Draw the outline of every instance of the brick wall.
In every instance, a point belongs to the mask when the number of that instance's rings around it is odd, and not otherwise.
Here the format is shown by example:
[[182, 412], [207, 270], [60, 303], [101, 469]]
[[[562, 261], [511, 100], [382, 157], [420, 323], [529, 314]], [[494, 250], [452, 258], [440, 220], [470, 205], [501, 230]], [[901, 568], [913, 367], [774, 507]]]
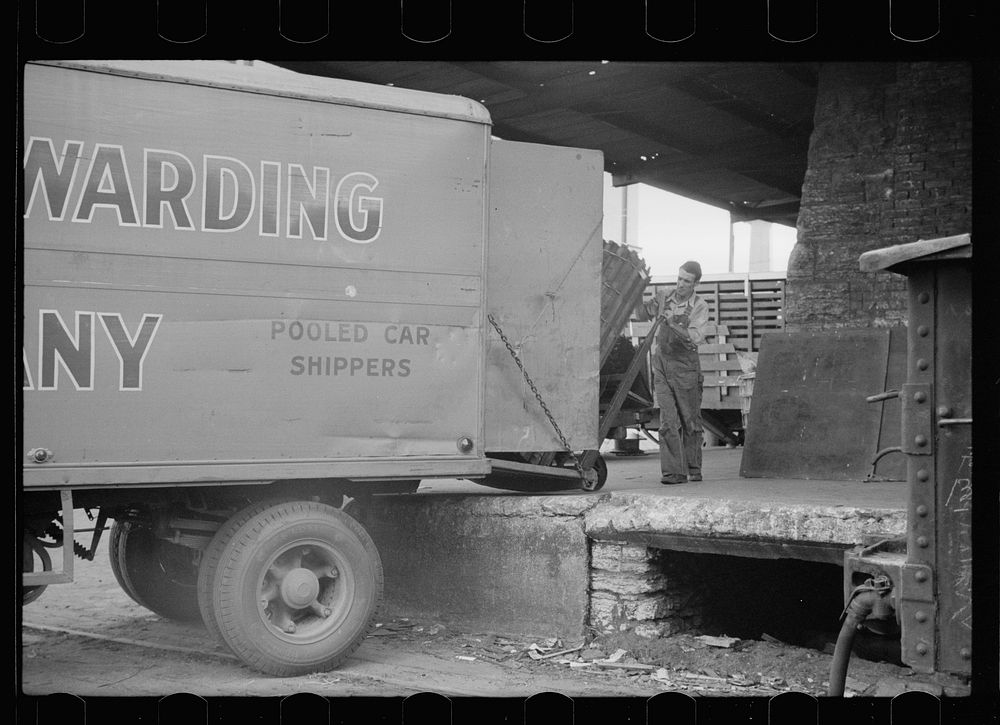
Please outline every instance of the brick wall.
[[814, 124], [798, 222], [798, 240], [788, 262], [785, 308], [786, 330], [813, 330], [846, 327], [888, 327], [906, 322], [905, 278], [888, 272], [860, 273], [857, 260], [862, 252], [887, 246], [971, 231], [972, 167], [972, 68], [966, 63], [919, 62], [915, 63], [830, 63], [821, 67]]

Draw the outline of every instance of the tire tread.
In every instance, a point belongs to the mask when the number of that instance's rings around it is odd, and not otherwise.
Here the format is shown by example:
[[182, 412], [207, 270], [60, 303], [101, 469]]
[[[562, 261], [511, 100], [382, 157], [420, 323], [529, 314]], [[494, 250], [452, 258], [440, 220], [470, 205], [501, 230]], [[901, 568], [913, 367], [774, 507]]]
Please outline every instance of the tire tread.
[[[382, 607], [384, 577], [377, 549], [363, 526], [349, 515], [331, 505], [310, 501], [271, 501], [246, 508], [223, 527], [205, 553], [206, 581], [210, 575], [214, 585], [203, 593], [211, 595], [211, 606], [218, 629], [212, 632], [226, 643], [232, 652], [254, 669], [278, 676], [292, 676], [333, 669], [354, 653], [373, 628]], [[372, 609], [359, 634], [335, 654], [318, 663], [304, 664], [277, 661], [244, 641], [238, 619], [237, 592], [232, 591], [237, 577], [232, 571], [233, 562], [240, 560], [267, 529], [274, 529], [313, 519], [332, 519], [347, 528], [374, 560], [374, 585]], [[200, 588], [199, 603], [205, 598]]]

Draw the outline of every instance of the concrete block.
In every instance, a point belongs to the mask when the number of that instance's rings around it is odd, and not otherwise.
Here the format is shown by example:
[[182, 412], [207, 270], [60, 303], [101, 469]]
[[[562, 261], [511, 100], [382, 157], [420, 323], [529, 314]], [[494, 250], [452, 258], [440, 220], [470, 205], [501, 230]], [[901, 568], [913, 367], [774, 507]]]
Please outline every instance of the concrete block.
[[630, 573], [614, 572], [606, 572], [592, 569], [591, 576], [591, 590], [598, 591], [606, 591], [625, 596], [632, 596], [662, 591], [666, 585], [666, 577], [661, 574], [647, 575], [638, 575]]
[[586, 533], [594, 539], [614, 538], [624, 531], [639, 532], [665, 531], [696, 536], [724, 536], [751, 537], [766, 541], [803, 541], [854, 545], [862, 542], [867, 535], [901, 536], [906, 534], [906, 511], [845, 506], [798, 506], [737, 500], [710, 500], [668, 496], [646, 497], [628, 494], [616, 494], [614, 498], [584, 514]]
[[660, 569], [657, 559], [657, 552], [643, 545], [628, 543], [606, 542], [596, 541], [592, 543], [591, 554], [591, 568], [612, 572], [626, 572], [639, 575], [646, 574], [656, 574]]
[[604, 626], [609, 625], [622, 619], [622, 611], [619, 598], [613, 594], [608, 592], [592, 592], [590, 598], [590, 623], [596, 626]]
[[595, 591], [591, 593], [590, 608], [590, 622], [595, 625], [619, 624], [623, 622], [630, 623], [660, 619], [670, 614], [670, 605], [662, 595], [654, 594], [643, 594], [631, 596], [619, 596], [612, 593]]
[[683, 621], [671, 619], [654, 622], [642, 622], [637, 624], [632, 628], [632, 632], [636, 635], [648, 639], [654, 639], [671, 636], [689, 630]]
[[651, 594], [647, 594], [623, 599], [622, 609], [626, 617], [631, 620], [641, 621], [656, 620], [668, 616], [671, 609], [669, 602], [661, 595]]
[[583, 638], [587, 608], [589, 573], [588, 548], [579, 513], [591, 504], [581, 497], [416, 496], [380, 497], [374, 505], [367, 527], [379, 550], [384, 567], [386, 615], [434, 620], [454, 629], [525, 636], [557, 636], [569, 639]]
[[630, 631], [642, 637], [653, 638], [670, 635], [689, 630], [697, 623], [694, 618], [686, 618], [678, 616], [670, 616], [669, 603], [665, 598], [656, 596], [626, 597], [619, 597], [606, 592], [593, 592], [591, 598], [590, 626], [602, 632], [623, 632]]

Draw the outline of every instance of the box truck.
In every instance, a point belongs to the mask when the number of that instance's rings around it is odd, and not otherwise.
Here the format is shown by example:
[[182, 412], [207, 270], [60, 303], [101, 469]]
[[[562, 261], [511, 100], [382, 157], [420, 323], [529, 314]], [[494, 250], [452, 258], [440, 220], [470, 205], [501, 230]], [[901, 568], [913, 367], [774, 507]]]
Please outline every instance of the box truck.
[[306, 76], [261, 63], [177, 61], [30, 62], [23, 67], [21, 377], [22, 478], [18, 490], [23, 602], [30, 603], [49, 585], [72, 581], [74, 556], [91, 559], [105, 531], [112, 569], [123, 590], [138, 603], [168, 618], [199, 621], [251, 668], [278, 676], [333, 668], [354, 650], [373, 624], [382, 594], [382, 567], [376, 548], [351, 508], [374, 493], [411, 490], [424, 478], [460, 478], [488, 484], [531, 472], [542, 459], [551, 473], [592, 491], [604, 482], [597, 437], [602, 245], [602, 155], [598, 152], [495, 139], [487, 109], [465, 98]]

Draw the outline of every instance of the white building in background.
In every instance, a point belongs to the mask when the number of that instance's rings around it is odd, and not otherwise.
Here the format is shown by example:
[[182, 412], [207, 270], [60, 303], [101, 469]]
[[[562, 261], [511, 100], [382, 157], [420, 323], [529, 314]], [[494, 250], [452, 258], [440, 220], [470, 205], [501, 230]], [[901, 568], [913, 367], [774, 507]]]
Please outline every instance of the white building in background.
[[732, 223], [728, 211], [642, 184], [613, 187], [610, 174], [605, 174], [604, 213], [603, 235], [605, 239], [627, 244], [637, 249], [650, 268], [654, 278], [675, 276], [678, 267], [688, 259], [698, 259], [705, 274], [777, 273], [786, 271], [788, 258], [795, 243], [796, 232], [794, 228], [763, 221]]

